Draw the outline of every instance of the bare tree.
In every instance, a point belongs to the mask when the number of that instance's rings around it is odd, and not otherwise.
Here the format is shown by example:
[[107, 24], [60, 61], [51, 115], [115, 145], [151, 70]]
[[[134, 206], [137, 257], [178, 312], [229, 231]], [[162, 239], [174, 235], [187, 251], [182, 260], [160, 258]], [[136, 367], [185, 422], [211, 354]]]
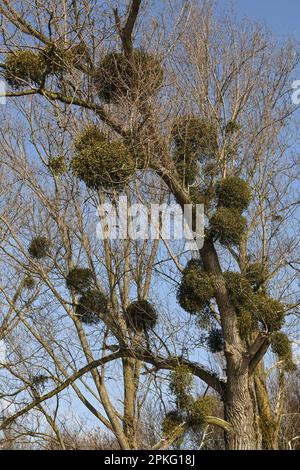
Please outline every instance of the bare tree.
[[[17, 325], [6, 337], [11, 356], [4, 366], [4, 383], [18, 380], [20, 402], [30, 394], [31, 401], [2, 423], [2, 428], [71, 386], [80, 401], [115, 436], [121, 449], [137, 449], [140, 411], [148, 392], [166, 394], [165, 379], [169, 379], [176, 409], [166, 410], [170, 425], [154, 448], [166, 448], [204, 423], [224, 429], [226, 449], [277, 448], [282, 399], [281, 393], [274, 410], [263, 362], [270, 345], [279, 358], [279, 386], [293, 365], [289, 340], [281, 330], [284, 323], [291, 329], [298, 314], [297, 272], [291, 264], [298, 257], [297, 208], [299, 201], [294, 184], [299, 163], [292, 150], [295, 139], [294, 107], [290, 99], [290, 86], [299, 57], [296, 45], [289, 41], [280, 46], [263, 27], [227, 17], [215, 18], [211, 2], [178, 2], [152, 17], [144, 3], [138, 0], [110, 9], [88, 2], [54, 2], [34, 8], [26, 1], [0, 2], [3, 25], [3, 74], [11, 88], [7, 97], [14, 108], [6, 130], [2, 131], [1, 153], [11, 182], [7, 197], [17, 201], [17, 207], [0, 215], [3, 238], [1, 263], [10, 265], [8, 280], [20, 276], [20, 282], [2, 286], [8, 316], [16, 317]], [[204, 203], [207, 223], [203, 245], [184, 267], [188, 256], [182, 245], [164, 240], [95, 241], [96, 224], [89, 216], [105, 199], [115, 204], [121, 188], [131, 201], [175, 200], [179, 205]], [[56, 385], [43, 395], [35, 390], [34, 366], [42, 350], [46, 379]], [[220, 418], [211, 393], [199, 394], [192, 387], [192, 376], [204, 382], [222, 401], [225, 415]], [[224, 367], [223, 374], [209, 367], [210, 353], [219, 353]], [[30, 336], [35, 351], [27, 363], [26, 349], [17, 339]], [[122, 383], [122, 408], [107, 382]], [[73, 281], [74, 269], [87, 269], [83, 288]], [[26, 294], [22, 275], [31, 276], [37, 283], [30, 295]], [[138, 304], [138, 319], [148, 318], [147, 328], [128, 318]], [[180, 305], [190, 315], [188, 322], [182, 310], [174, 312], [175, 291]], [[54, 423], [52, 415], [40, 408], [47, 421]], [[168, 293], [163, 296], [161, 286], [168, 286]], [[21, 121], [16, 123], [16, 111]]]

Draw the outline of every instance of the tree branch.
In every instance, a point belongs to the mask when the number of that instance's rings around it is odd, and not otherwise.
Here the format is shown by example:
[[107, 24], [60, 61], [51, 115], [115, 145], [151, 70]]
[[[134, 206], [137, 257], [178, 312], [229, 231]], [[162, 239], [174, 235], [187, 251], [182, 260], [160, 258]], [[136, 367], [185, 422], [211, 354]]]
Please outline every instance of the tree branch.
[[56, 92], [43, 88], [34, 88], [20, 91], [16, 91], [6, 92], [5, 95], [7, 97], [16, 97], [32, 95], [37, 94], [41, 95], [45, 97], [51, 101], [59, 101], [63, 103], [81, 107], [93, 111], [96, 115], [100, 117], [102, 121], [117, 133], [121, 136], [125, 137], [126, 133], [123, 128], [110, 118], [102, 106], [96, 105], [95, 103], [89, 102], [73, 96], [66, 96], [61, 93]]
[[57, 387], [48, 393], [37, 398], [25, 407], [3, 421], [0, 426], [0, 430], [4, 429], [19, 417], [26, 413], [41, 403], [51, 398], [59, 393], [66, 388], [75, 381], [86, 373], [90, 371], [95, 368], [122, 357], [120, 351], [97, 360], [91, 362], [77, 371]]
[[225, 391], [226, 381], [217, 376], [217, 374], [207, 368], [203, 365], [187, 360], [181, 357], [169, 357], [156, 356], [149, 351], [143, 350], [135, 350], [128, 348], [122, 348], [119, 353], [126, 357], [132, 357], [154, 365], [157, 370], [163, 369], [168, 370], [174, 370], [179, 364], [187, 366], [192, 374], [196, 376], [202, 380], [216, 391], [223, 397]]
[[266, 353], [268, 349], [270, 342], [271, 341], [267, 338], [265, 338], [263, 343], [262, 343], [260, 347], [252, 358], [249, 363], [249, 374], [252, 374], [259, 363]]
[[131, 4], [130, 4], [126, 22], [123, 28], [121, 25], [121, 22], [118, 14], [118, 10], [116, 9], [113, 10], [115, 18], [116, 24], [117, 29], [121, 39], [125, 55], [130, 55], [132, 51], [133, 46], [132, 42], [132, 35], [133, 31], [137, 18], [141, 4], [141, 0], [132, 0]]
[[[245, 354], [245, 359], [244, 363], [245, 367], [248, 367], [249, 365], [260, 350], [264, 345], [267, 340], [268, 342], [268, 337], [267, 333], [259, 332], [253, 342], [249, 346]], [[269, 346], [269, 341], [268, 344]]]

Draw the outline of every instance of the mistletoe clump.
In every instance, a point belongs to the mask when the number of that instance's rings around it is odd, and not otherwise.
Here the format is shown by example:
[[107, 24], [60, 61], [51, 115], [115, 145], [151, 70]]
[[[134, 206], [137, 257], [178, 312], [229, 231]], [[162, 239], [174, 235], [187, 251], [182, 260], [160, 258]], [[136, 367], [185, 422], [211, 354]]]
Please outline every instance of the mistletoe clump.
[[163, 71], [159, 62], [156, 58], [142, 50], [135, 49], [129, 57], [125, 57], [125, 55], [120, 53], [114, 52], [107, 54], [102, 60], [94, 76], [94, 82], [98, 91], [99, 96], [108, 103], [118, 101], [119, 97], [128, 96], [134, 98], [140, 96], [145, 97], [150, 96], [157, 91], [162, 84], [163, 78]]
[[210, 220], [211, 235], [215, 238], [219, 240], [220, 243], [225, 245], [228, 244], [236, 245], [240, 242], [245, 231], [247, 227], [247, 223], [246, 218], [241, 215], [240, 211], [236, 209], [232, 209], [224, 207], [218, 207], [213, 215]]
[[258, 326], [258, 322], [262, 324], [270, 332], [277, 331], [283, 326], [284, 320], [284, 305], [277, 300], [267, 295], [265, 291], [255, 291], [249, 280], [239, 273], [235, 272], [224, 273], [225, 284], [232, 303], [236, 311], [240, 332], [242, 337], [245, 338], [251, 333], [256, 330]]
[[188, 154], [196, 159], [201, 160], [206, 157], [212, 157], [215, 155], [217, 148], [217, 140], [218, 136], [216, 127], [210, 120], [194, 116], [188, 115], [176, 119], [173, 125], [172, 132], [172, 137], [176, 150], [180, 153]]
[[31, 382], [32, 386], [33, 386], [40, 390], [44, 390], [45, 386], [46, 386], [48, 381], [49, 381], [49, 377], [45, 375], [41, 374], [39, 374], [32, 377]]
[[67, 167], [64, 156], [58, 156], [50, 159], [48, 163], [48, 167], [53, 174], [57, 176], [64, 174], [67, 170]]
[[224, 340], [222, 330], [218, 328], [212, 328], [208, 335], [206, 342], [207, 342], [208, 347], [212, 353], [215, 353], [223, 351], [224, 347]]
[[175, 120], [172, 130], [172, 140], [174, 147], [174, 159], [177, 171], [179, 175], [183, 180], [186, 185], [192, 184], [195, 180], [199, 172], [198, 166], [198, 162], [202, 162], [206, 159], [215, 155], [217, 148], [217, 131], [213, 123], [208, 120], [194, 116], [184, 116]]
[[51, 242], [45, 237], [35, 237], [31, 242], [28, 248], [29, 255], [34, 258], [39, 260], [45, 257], [49, 254], [49, 250], [51, 245]]
[[200, 186], [193, 186], [189, 188], [189, 195], [192, 203], [195, 204], [202, 204], [206, 205], [209, 204], [209, 198], [206, 192], [202, 191], [199, 187]]
[[203, 270], [201, 264], [198, 260], [190, 260], [184, 270], [181, 282], [177, 292], [177, 298], [178, 302], [183, 309], [192, 314], [196, 314], [201, 313], [210, 300], [214, 295], [214, 289], [210, 275]]
[[190, 405], [192, 400], [193, 400], [190, 394], [193, 384], [193, 377], [187, 365], [178, 365], [175, 369], [171, 374], [170, 383], [170, 391], [176, 396], [178, 406], [182, 409], [187, 409]]
[[239, 331], [242, 339], [245, 339], [258, 328], [258, 321], [256, 315], [254, 314], [255, 298], [252, 288], [248, 280], [243, 277], [239, 272], [227, 272], [222, 276], [224, 276], [226, 288], [236, 312]]
[[228, 271], [223, 274], [225, 281], [226, 288], [229, 294], [231, 302], [235, 308], [242, 306], [247, 306], [251, 305], [251, 300], [253, 296], [253, 291], [250, 284], [247, 279], [242, 276], [240, 272]]
[[133, 329], [137, 331], [146, 331], [155, 327], [158, 317], [155, 307], [147, 300], [138, 300], [129, 304], [125, 312], [125, 316], [128, 327]]
[[189, 410], [188, 414], [188, 418], [187, 423], [188, 421], [189, 426], [195, 429], [201, 429], [205, 424], [207, 415], [210, 415], [216, 406], [216, 401], [215, 397], [207, 395], [209, 396], [200, 397], [195, 400]]
[[254, 303], [255, 313], [258, 319], [263, 325], [267, 327], [270, 332], [277, 331], [281, 329], [284, 323], [284, 315], [285, 309], [283, 304], [277, 300], [269, 296], [263, 292], [259, 292], [254, 295]]
[[28, 275], [24, 278], [23, 283], [23, 285], [25, 289], [32, 290], [35, 286], [35, 282], [34, 278], [30, 275]]
[[284, 369], [287, 371], [291, 372], [295, 370], [296, 366], [293, 361], [292, 357], [292, 353], [291, 344], [286, 334], [280, 331], [279, 331], [272, 334], [271, 341], [271, 346], [272, 352], [276, 354], [281, 361], [283, 361]]
[[[167, 437], [171, 435], [175, 430], [178, 426], [184, 422], [184, 418], [181, 412], [180, 411], [175, 409], [168, 412], [166, 414], [162, 422], [162, 429], [163, 435]], [[182, 444], [184, 437], [183, 433], [180, 433], [174, 442], [174, 446], [178, 447]]]
[[86, 46], [80, 43], [74, 45], [62, 43], [49, 43], [39, 52], [28, 50], [20, 50], [7, 55], [5, 62], [5, 78], [12, 87], [17, 89], [25, 86], [32, 85], [39, 86], [48, 75], [53, 74], [60, 74], [66, 69], [81, 64], [87, 53]]
[[69, 290], [73, 290], [77, 293], [82, 293], [90, 289], [93, 281], [93, 275], [92, 271], [88, 268], [84, 268], [74, 267], [69, 272], [66, 278], [66, 286]]
[[40, 85], [44, 77], [46, 69], [45, 64], [40, 54], [29, 50], [20, 50], [6, 55], [5, 66], [5, 77], [10, 86], [17, 89], [25, 86], [32, 85], [36, 86]]
[[238, 124], [236, 120], [229, 120], [225, 127], [225, 130], [226, 134], [232, 134], [236, 132], [240, 129], [240, 125]]
[[100, 322], [103, 315], [107, 313], [108, 305], [107, 297], [102, 293], [94, 289], [90, 289], [85, 292], [81, 295], [75, 308], [75, 313], [77, 317], [81, 320], [81, 322], [89, 325], [96, 324]]
[[102, 187], [106, 189], [111, 189], [113, 188], [121, 190], [128, 181], [135, 170], [135, 162], [130, 151], [124, 143], [120, 141], [110, 142], [108, 138], [100, 131], [94, 125], [86, 129], [75, 144], [75, 155], [72, 160], [72, 166], [75, 174], [81, 180], [91, 189], [98, 189]]
[[170, 391], [176, 398], [177, 409], [180, 411], [175, 415], [180, 417], [180, 422], [184, 421], [193, 429], [198, 429], [202, 427], [206, 421], [206, 416], [211, 413], [216, 404], [215, 398], [211, 396], [206, 396], [195, 399], [191, 393], [193, 385], [193, 377], [189, 370], [188, 366], [181, 364], [172, 372], [170, 382]]
[[177, 410], [172, 410], [168, 412], [167, 412], [163, 420], [162, 427], [163, 434], [167, 436], [172, 433], [175, 429], [177, 427], [183, 422], [183, 418], [181, 413]]
[[175, 163], [177, 171], [181, 179], [186, 186], [190, 185], [194, 182], [197, 177], [199, 170], [197, 160], [187, 153], [176, 152], [175, 159]]
[[251, 191], [247, 182], [240, 178], [235, 176], [225, 178], [218, 183], [216, 188], [216, 192], [218, 199], [218, 206], [237, 210], [243, 212], [249, 205], [251, 201]]
[[258, 320], [254, 313], [250, 310], [247, 308], [243, 308], [241, 305], [237, 310], [237, 320], [239, 332], [242, 339], [246, 340], [253, 332], [257, 331], [258, 327]]
[[258, 290], [265, 282], [269, 274], [267, 269], [265, 265], [264, 264], [259, 262], [254, 262], [256, 263], [252, 263], [248, 264], [244, 272], [244, 274], [245, 278], [249, 281], [252, 286], [254, 290]]
[[60, 74], [65, 70], [79, 64], [83, 61], [86, 56], [87, 51], [85, 45], [81, 43], [72, 45], [64, 43], [50, 43], [41, 51], [40, 55], [41, 59], [44, 63], [48, 73], [51, 74]]

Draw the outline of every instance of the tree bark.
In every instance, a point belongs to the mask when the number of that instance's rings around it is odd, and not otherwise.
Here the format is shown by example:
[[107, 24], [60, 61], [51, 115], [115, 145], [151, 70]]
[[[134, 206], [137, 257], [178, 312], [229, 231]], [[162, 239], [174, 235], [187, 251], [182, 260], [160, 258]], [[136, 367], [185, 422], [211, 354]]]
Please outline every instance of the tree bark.
[[238, 374], [231, 373], [228, 377], [228, 381], [225, 394], [224, 408], [225, 412], [225, 420], [228, 421], [231, 426], [231, 432], [225, 432], [225, 446], [227, 450], [260, 450], [262, 446], [259, 427], [256, 421], [255, 404], [251, 393], [250, 382], [247, 371], [243, 374], [236, 373]]

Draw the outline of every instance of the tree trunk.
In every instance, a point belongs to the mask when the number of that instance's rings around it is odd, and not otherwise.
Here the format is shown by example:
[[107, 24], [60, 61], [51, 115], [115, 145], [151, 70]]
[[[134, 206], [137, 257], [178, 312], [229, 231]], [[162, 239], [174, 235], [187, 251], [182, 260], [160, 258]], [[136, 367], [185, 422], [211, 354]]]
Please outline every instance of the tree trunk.
[[135, 360], [127, 358], [126, 357], [123, 361], [124, 392], [124, 410], [123, 429], [129, 444], [131, 450], [137, 449], [136, 434], [137, 431], [136, 426], [136, 397], [137, 385], [135, 381]]
[[225, 420], [228, 421], [232, 429], [230, 432], [225, 432], [225, 446], [227, 450], [261, 450], [261, 439], [258, 425], [256, 421], [255, 404], [250, 389], [250, 383], [247, 371], [244, 374], [234, 373], [229, 374], [226, 389], [224, 406], [225, 412]]
[[255, 386], [255, 390], [257, 399], [259, 415], [259, 423], [262, 434], [262, 448], [265, 450], [278, 450], [279, 446], [279, 437], [280, 423], [282, 414], [282, 410], [284, 402], [284, 373], [281, 371], [278, 378], [278, 390], [276, 403], [273, 411], [270, 401], [270, 399], [266, 383], [265, 371], [262, 362], [256, 370], [254, 374]]

